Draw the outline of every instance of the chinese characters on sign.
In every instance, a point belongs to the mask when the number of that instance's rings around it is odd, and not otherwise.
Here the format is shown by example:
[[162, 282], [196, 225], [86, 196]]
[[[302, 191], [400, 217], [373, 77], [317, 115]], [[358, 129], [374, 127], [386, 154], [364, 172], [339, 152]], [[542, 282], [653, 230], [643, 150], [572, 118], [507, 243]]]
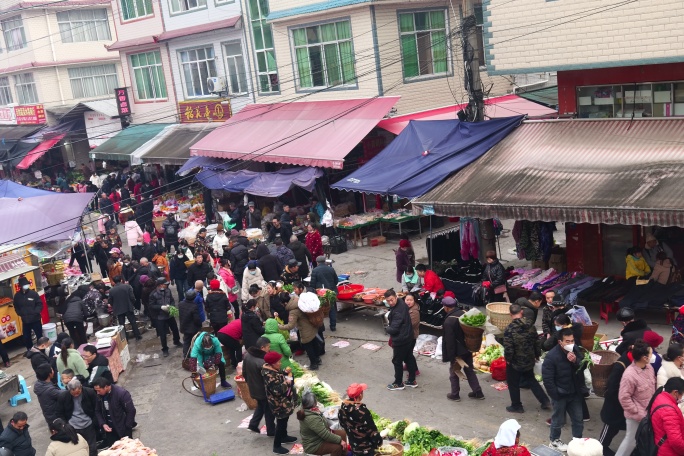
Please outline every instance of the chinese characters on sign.
[[43, 105], [23, 105], [14, 107], [17, 125], [46, 124], [46, 114]]
[[226, 120], [231, 117], [231, 110], [229, 100], [211, 99], [213, 100], [202, 100], [184, 101], [178, 103], [180, 119], [181, 123], [221, 122]]
[[127, 116], [131, 115], [131, 108], [127, 88], [126, 87], [122, 88], [115, 88], [115, 97], [117, 105], [119, 116]]

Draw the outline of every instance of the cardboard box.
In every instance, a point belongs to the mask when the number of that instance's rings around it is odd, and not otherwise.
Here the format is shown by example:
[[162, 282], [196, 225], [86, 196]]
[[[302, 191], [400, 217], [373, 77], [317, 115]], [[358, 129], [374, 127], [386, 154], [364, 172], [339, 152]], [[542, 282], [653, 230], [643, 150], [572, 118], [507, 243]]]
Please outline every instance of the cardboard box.
[[121, 359], [121, 363], [124, 371], [127, 370], [127, 366], [131, 359], [129, 348], [127, 345], [124, 350], [119, 353]]
[[128, 343], [126, 339], [125, 328], [124, 326], [119, 326], [119, 329], [113, 338], [116, 342], [117, 346], [117, 350], [121, 356], [121, 352], [128, 349]]

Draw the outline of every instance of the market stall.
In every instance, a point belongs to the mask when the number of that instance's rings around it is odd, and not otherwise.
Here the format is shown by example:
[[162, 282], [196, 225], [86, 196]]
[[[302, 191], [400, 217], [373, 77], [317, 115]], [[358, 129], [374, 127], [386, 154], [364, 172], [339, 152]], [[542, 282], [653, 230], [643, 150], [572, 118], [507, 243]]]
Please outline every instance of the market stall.
[[23, 329], [21, 320], [18, 316], [13, 305], [13, 297], [21, 290], [18, 282], [21, 277], [25, 277], [29, 282], [30, 288], [38, 293], [43, 303], [42, 322], [49, 323], [49, 315], [40, 272], [36, 257], [24, 254], [24, 248], [18, 248], [19, 252], [6, 253], [0, 257], [0, 326], [6, 331], [7, 336], [1, 343], [6, 343], [23, 335]]
[[[130, 360], [130, 353], [125, 333], [125, 328], [122, 326], [112, 326], [99, 331], [95, 333], [96, 340], [95, 345], [99, 353], [107, 358], [109, 362], [108, 366], [114, 381], [118, 381], [119, 375], [125, 370], [127, 365]], [[78, 351], [82, 354], [84, 349], [87, 344], [84, 344], [78, 347]]]

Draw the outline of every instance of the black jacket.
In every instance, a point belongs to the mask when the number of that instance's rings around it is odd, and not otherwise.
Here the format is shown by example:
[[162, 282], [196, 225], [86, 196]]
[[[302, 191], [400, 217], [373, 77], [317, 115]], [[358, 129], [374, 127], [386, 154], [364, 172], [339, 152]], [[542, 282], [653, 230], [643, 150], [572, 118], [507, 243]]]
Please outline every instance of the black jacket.
[[156, 253], [154, 248], [155, 247], [149, 244], [145, 243], [141, 246], [136, 245], [131, 248], [132, 255], [131, 256], [132, 260], [140, 261], [140, 259], [144, 257], [150, 261], [152, 261], [152, 259]]
[[492, 288], [505, 284], [505, 270], [503, 266], [499, 261], [500, 260], [496, 260], [491, 264], [487, 263], [484, 269], [482, 276], [482, 281], [490, 281]]
[[178, 242], [178, 233], [181, 229], [179, 223], [175, 219], [171, 219], [167, 218], [162, 224], [164, 232], [164, 239], [167, 244], [173, 244]]
[[200, 280], [206, 282], [207, 274], [213, 270], [210, 264], [203, 262], [201, 264], [193, 263], [188, 269], [187, 275], [187, 279], [189, 287], [194, 288], [195, 281]]
[[89, 377], [88, 378], [88, 384], [92, 385], [92, 384], [97, 378], [102, 377], [106, 378], [113, 383], [113, 377], [111, 372], [109, 369], [109, 360], [103, 355], [97, 353], [95, 358], [88, 366]]
[[650, 330], [650, 328], [644, 320], [639, 319], [631, 322], [626, 325], [621, 332], [623, 340], [616, 349], [616, 352], [621, 355], [625, 353], [632, 344], [638, 339], [643, 338], [645, 331]]
[[33, 347], [23, 355], [31, 361], [31, 366], [35, 372], [39, 366], [44, 365], [50, 365], [50, 358], [43, 352], [39, 350], [35, 347]]
[[514, 319], [505, 329], [503, 338], [504, 352], [506, 363], [519, 372], [525, 372], [533, 370], [535, 362], [541, 355], [541, 344], [538, 339], [537, 333], [534, 326], [530, 324], [528, 320], [524, 317]]
[[553, 311], [548, 305], [544, 305], [542, 312], [542, 330], [544, 334], [552, 334], [554, 331], [554, 326], [553, 321], [555, 317], [559, 315], [564, 314], [572, 308], [572, 306], [564, 306], [563, 308]]
[[267, 400], [264, 382], [261, 372], [264, 363], [265, 352], [255, 347], [249, 347], [243, 359], [243, 376], [248, 386], [251, 397], [256, 400]]
[[162, 310], [162, 306], [166, 305], [173, 306], [175, 303], [171, 291], [167, 288], [164, 290], [157, 288], [150, 294], [149, 305], [150, 318], [154, 320], [168, 320], [172, 318], [169, 313]]
[[227, 312], [231, 306], [226, 294], [222, 292], [211, 291], [208, 292], [204, 302], [207, 317], [212, 324], [220, 324], [225, 325], [228, 323]]
[[185, 264], [186, 259], [185, 255], [183, 258], [179, 259], [175, 254], [169, 263], [170, 271], [170, 280], [186, 280], [188, 270]]
[[122, 271], [121, 273], [123, 277], [126, 282], [130, 282], [133, 278], [134, 277], [136, 272], [132, 265], [128, 263], [128, 265], [124, 264], [122, 267]]
[[261, 213], [256, 207], [253, 213], [248, 210], [245, 215], [245, 220], [247, 224], [247, 228], [256, 228], [261, 229], [261, 219], [262, 221]]
[[0, 446], [11, 450], [15, 456], [36, 456], [36, 451], [32, 446], [32, 440], [29, 431], [29, 425], [26, 425], [22, 431], [17, 430], [10, 424], [8, 424], [0, 436]]
[[413, 339], [413, 330], [408, 307], [402, 299], [397, 299], [396, 305], [390, 309], [388, 317], [389, 325], [386, 331], [392, 337], [392, 346], [399, 346], [411, 343]]
[[466, 348], [465, 341], [465, 336], [459, 322], [459, 317], [465, 312], [455, 308], [447, 314], [443, 323], [442, 362], [453, 362], [457, 356], [467, 362], [472, 358], [471, 352]]
[[[81, 395], [82, 397], [81, 405], [85, 414], [93, 420], [93, 424], [97, 426], [96, 410], [97, 400], [97, 393], [91, 388], [83, 386]], [[60, 419], [61, 418], [66, 421], [70, 420], [73, 414], [74, 408], [73, 398], [68, 391], [61, 391], [61, 393], [58, 404], [59, 408], [58, 414]]]
[[297, 261], [301, 262], [298, 272], [301, 278], [308, 277], [309, 273], [309, 263], [313, 261], [312, 254], [305, 245], [301, 242], [297, 240], [290, 243], [288, 247], [291, 249]]
[[111, 305], [113, 310], [113, 314], [118, 316], [133, 311], [134, 307], [135, 297], [133, 289], [129, 284], [120, 283], [113, 286], [109, 291], [109, 302]]
[[248, 238], [243, 237], [239, 237], [237, 241], [237, 245], [234, 245], [230, 252], [229, 259], [231, 264], [231, 268], [236, 277], [241, 278], [249, 260]]
[[[136, 410], [129, 392], [123, 388], [112, 384], [110, 396], [110, 412], [113, 423], [113, 429], [121, 436], [128, 434], [133, 428], [135, 421]], [[100, 429], [105, 424], [104, 407], [104, 397], [97, 395], [96, 416]]]
[[40, 297], [36, 291], [30, 289], [25, 292], [22, 290], [15, 294], [13, 301], [16, 313], [21, 317], [23, 323], [32, 323], [41, 321], [41, 311], [43, 306]]
[[264, 328], [260, 318], [254, 311], [243, 311], [240, 316], [242, 324], [243, 340], [244, 346], [248, 349], [255, 346], [258, 338], [264, 334]]
[[63, 318], [66, 323], [74, 322], [77, 323], [83, 323], [88, 317], [88, 310], [85, 304], [81, 298], [77, 296], [72, 295], [67, 299], [66, 304], [66, 310], [63, 315]]
[[622, 377], [625, 370], [631, 363], [626, 352], [614, 363], [609, 375], [604, 396], [604, 402], [601, 411], [601, 422], [625, 430], [626, 422], [623, 408], [619, 400], [619, 389]]
[[557, 344], [552, 350], [547, 353], [542, 366], [542, 374], [544, 386], [551, 399], [555, 400], [580, 396], [583, 394], [586, 389], [584, 382], [584, 376], [583, 372], [584, 368], [580, 369], [580, 363], [582, 356], [578, 344], [573, 348], [573, 352], [576, 357], [575, 362], [570, 362], [567, 358], [567, 351]]
[[268, 248], [265, 244], [260, 244], [257, 248], [257, 263], [263, 277], [266, 282], [279, 280], [282, 271], [284, 266], [283, 266], [275, 255], [271, 254]]
[[291, 234], [292, 236], [292, 229], [289, 224], [285, 223], [281, 223], [280, 228], [276, 228], [273, 226], [270, 228], [267, 240], [270, 243], [274, 242], [275, 238], [279, 234], [285, 246], [289, 245]]
[[179, 303], [178, 307], [179, 311], [179, 329], [182, 334], [195, 334], [201, 330], [202, 323], [198, 307], [194, 300], [188, 301], [185, 299]]
[[539, 309], [533, 306], [530, 301], [526, 298], [522, 297], [517, 299], [514, 303], [521, 306], [523, 311], [523, 317], [528, 320], [533, 327], [536, 323], [537, 318]]
[[330, 266], [323, 264], [315, 267], [312, 272], [310, 284], [314, 289], [325, 288], [337, 292], [337, 284], [339, 281], [336, 271]]
[[[554, 346], [558, 345], [557, 336], [557, 332], [554, 325], [551, 333], [549, 338], [543, 340], [542, 345], [542, 350], [547, 351], [553, 350]], [[576, 345], [581, 345], [581, 341], [583, 332], [583, 325], [580, 323], [572, 323], [572, 329], [575, 342]]]
[[56, 385], [51, 382], [46, 382], [38, 380], [34, 385], [34, 392], [38, 398], [43, 415], [48, 425], [59, 417], [59, 401], [61, 390]]

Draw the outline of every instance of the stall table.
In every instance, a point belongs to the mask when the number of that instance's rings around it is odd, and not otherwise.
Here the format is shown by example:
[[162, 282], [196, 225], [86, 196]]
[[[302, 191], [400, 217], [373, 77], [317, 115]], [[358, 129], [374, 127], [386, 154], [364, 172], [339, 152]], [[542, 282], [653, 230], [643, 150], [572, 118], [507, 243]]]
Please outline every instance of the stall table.
[[[420, 215], [411, 215], [407, 216], [394, 218], [381, 218], [380, 220], [381, 224], [386, 223], [394, 224], [398, 226], [398, 233], [401, 237], [403, 231], [412, 232], [418, 231], [420, 236], [422, 233], [422, 226], [419, 220], [424, 216]], [[402, 224], [410, 222], [418, 219], [418, 230], [410, 230], [408, 229], [402, 230]], [[388, 229], [387, 234], [395, 232]]]
[[18, 376], [9, 374], [4, 378], [0, 379], [0, 403], [6, 403], [14, 396], [19, 392], [19, 385]]
[[342, 230], [351, 231], [352, 233], [352, 239], [355, 243], [358, 240], [360, 243], [362, 241], [363, 237], [361, 230], [367, 227], [379, 224], [380, 229], [380, 233], [382, 236], [382, 224], [380, 223], [380, 219], [376, 219], [376, 220], [369, 222], [363, 224], [350, 226], [339, 225], [335, 228]]
[[[98, 353], [104, 356], [108, 359], [109, 363], [109, 370], [111, 371], [114, 382], [117, 382], [120, 374], [125, 370], [118, 350], [117, 349], [116, 341], [112, 339], [112, 344], [110, 347], [102, 348], [98, 349]], [[78, 347], [78, 351], [83, 354], [84, 349], [87, 344], [84, 344]]]

